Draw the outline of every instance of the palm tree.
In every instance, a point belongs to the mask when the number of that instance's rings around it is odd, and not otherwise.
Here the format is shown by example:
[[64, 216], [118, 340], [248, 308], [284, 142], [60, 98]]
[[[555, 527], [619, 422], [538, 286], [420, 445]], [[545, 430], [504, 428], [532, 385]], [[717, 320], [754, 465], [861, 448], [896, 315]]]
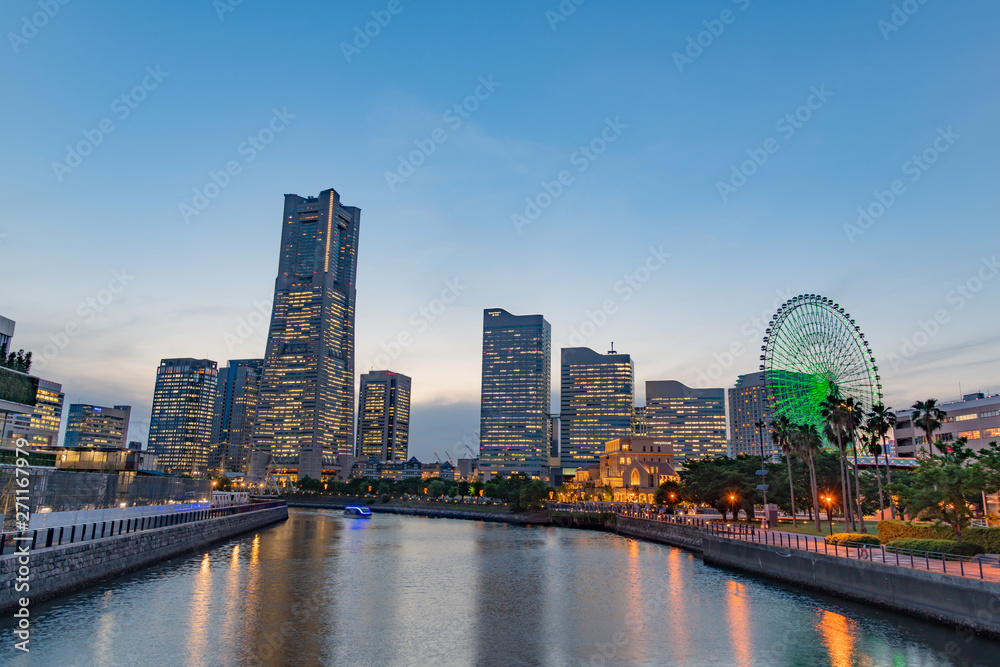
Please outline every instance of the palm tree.
[[790, 456], [793, 450], [793, 446], [791, 440], [793, 426], [789, 419], [784, 415], [779, 415], [772, 423], [772, 429], [771, 438], [773, 443], [777, 445], [785, 456], [789, 482], [790, 490], [792, 513], [793, 527], [797, 527], [797, 523], [794, 490], [794, 484], [790, 462]]
[[[878, 457], [880, 453], [887, 452], [886, 447], [886, 437], [890, 429], [894, 427], [897, 421], [895, 413], [881, 402], [874, 405], [868, 415], [866, 426], [868, 430], [873, 436], [881, 439], [881, 444], [873, 443], [873, 448], [879, 448], [875, 454], [876, 460], [876, 472], [878, 472]], [[891, 486], [891, 475], [887, 453], [886, 454], [886, 484]], [[895, 518], [894, 506], [890, 497], [890, 518]], [[882, 478], [879, 474], [880, 486]]]
[[813, 514], [816, 532], [821, 532], [818, 490], [815, 468], [815, 455], [822, 449], [822, 441], [815, 427], [792, 423], [789, 438], [792, 448], [800, 458], [806, 462], [809, 472], [812, 500]]
[[848, 502], [851, 497], [849, 479], [845, 471], [845, 460], [846, 456], [844, 446], [845, 433], [847, 429], [847, 423], [854, 422], [850, 414], [845, 410], [843, 402], [835, 388], [820, 405], [821, 416], [824, 418], [828, 439], [837, 441], [840, 458], [840, 468], [842, 488], [842, 507], [846, 524], [849, 520], [854, 531], [853, 513], [848, 508], [853, 506], [853, 501]]
[[849, 414], [847, 434], [852, 447], [854, 462], [854, 498], [857, 508], [857, 517], [860, 522], [860, 532], [867, 533], [862, 507], [857, 448], [858, 432], [864, 417], [864, 412], [862, 404], [856, 401], [852, 396], [844, 400], [844, 408]]
[[946, 417], [946, 413], [937, 407], [937, 399], [928, 399], [925, 401], [919, 401], [913, 404], [912, 409], [914, 410], [913, 419], [913, 423], [914, 427], [922, 429], [926, 436], [925, 443], [929, 452], [933, 454], [933, 433], [941, 427], [941, 421]]

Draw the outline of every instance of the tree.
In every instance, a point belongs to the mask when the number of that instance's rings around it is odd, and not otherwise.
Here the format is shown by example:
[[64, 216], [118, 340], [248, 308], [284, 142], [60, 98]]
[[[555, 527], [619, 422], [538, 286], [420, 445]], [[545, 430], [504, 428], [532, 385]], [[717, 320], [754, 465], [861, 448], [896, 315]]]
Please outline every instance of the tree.
[[806, 462], [809, 472], [809, 476], [812, 495], [812, 504], [816, 531], [820, 531], [818, 487], [816, 469], [816, 457], [822, 449], [822, 442], [815, 426], [810, 425], [792, 424], [789, 436], [790, 445], [800, 458]]
[[820, 405], [821, 413], [826, 425], [827, 435], [837, 443], [840, 456], [840, 468], [842, 493], [841, 498], [845, 520], [850, 518], [852, 525], [852, 531], [855, 530], [853, 523], [853, 515], [848, 511], [850, 497], [850, 482], [845, 471], [845, 455], [844, 441], [848, 427], [851, 422], [851, 418], [837, 392], [833, 390]]
[[681, 496], [681, 491], [679, 482], [675, 480], [667, 480], [660, 484], [654, 495], [654, 503], [659, 506], [664, 506], [671, 510], [680, 502]]
[[16, 352], [12, 352], [8, 353], [6, 342], [0, 345], [0, 366], [24, 373], [29, 373], [32, 361], [32, 352], [25, 353], [23, 349]]
[[224, 474], [219, 474], [218, 476], [213, 478], [213, 491], [228, 492], [232, 491], [233, 485], [232, 479]]
[[967, 446], [967, 439], [963, 437], [949, 444], [939, 442], [935, 445], [939, 452], [920, 459], [920, 463], [913, 473], [913, 483], [909, 485], [893, 484], [893, 491], [906, 498], [909, 510], [916, 516], [931, 519], [936, 523], [948, 525], [953, 531], [957, 542], [962, 542], [962, 530], [969, 525], [972, 514], [970, 503], [978, 500], [985, 491], [991, 493], [1000, 488], [1000, 478], [992, 471], [997, 450], [994, 444], [984, 457]]
[[786, 415], [779, 415], [772, 423], [772, 432], [771, 434], [772, 442], [777, 445], [785, 456], [791, 501], [793, 527], [797, 527], [797, 523], [795, 503], [794, 486], [790, 457], [793, 450], [791, 439], [793, 425]]
[[[879, 454], [887, 452], [886, 445], [886, 438], [889, 431], [895, 426], [897, 421], [895, 413], [881, 402], [874, 404], [867, 417], [866, 427], [871, 434], [882, 442], [872, 442], [872, 448], [876, 461], [876, 471], [878, 471], [878, 462]], [[889, 462], [886, 453], [886, 485], [892, 484]], [[879, 476], [880, 509], [884, 510], [882, 503], [881, 476]], [[895, 518], [895, 510], [890, 498], [890, 512], [891, 518]]]
[[305, 491], [318, 491], [322, 489], [322, 482], [318, 479], [313, 479], [307, 475], [297, 479], [297, 489]]
[[925, 401], [919, 401], [913, 404], [912, 408], [914, 411], [912, 422], [915, 428], [919, 428], [925, 432], [925, 444], [929, 453], [933, 454], [933, 432], [941, 428], [941, 421], [946, 417], [946, 413], [937, 407], [937, 400], [932, 398]]
[[[723, 457], [689, 460], [685, 464], [685, 470], [680, 472], [682, 499], [689, 502], [706, 504], [717, 510], [725, 520], [731, 509], [737, 514], [739, 509], [744, 509], [749, 517], [753, 517], [754, 500], [758, 494], [756, 487], [756, 471], [760, 465], [760, 459], [743, 454], [735, 458]], [[736, 506], [730, 496], [736, 499]]]

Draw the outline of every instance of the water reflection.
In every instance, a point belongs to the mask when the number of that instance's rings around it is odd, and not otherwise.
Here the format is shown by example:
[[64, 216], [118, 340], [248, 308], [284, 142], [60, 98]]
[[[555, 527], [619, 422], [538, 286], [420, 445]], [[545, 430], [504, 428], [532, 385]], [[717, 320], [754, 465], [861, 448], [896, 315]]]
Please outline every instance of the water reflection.
[[816, 625], [821, 635], [824, 645], [829, 653], [831, 667], [850, 667], [855, 664], [853, 661], [855, 640], [854, 631], [849, 620], [845, 616], [825, 610], [819, 610]]
[[[378, 515], [365, 524], [329, 512], [293, 510], [290, 520], [186, 558], [32, 609], [33, 631], [30, 661], [7, 644], [0, 645], [0, 664], [191, 665], [649, 665], [892, 665], [901, 667], [1000, 663], [1000, 643], [975, 639], [966, 643], [954, 630], [707, 566], [689, 553], [597, 532]], [[10, 633], [10, 618], [0, 620], [0, 632]], [[961, 648], [954, 660], [946, 653]]]

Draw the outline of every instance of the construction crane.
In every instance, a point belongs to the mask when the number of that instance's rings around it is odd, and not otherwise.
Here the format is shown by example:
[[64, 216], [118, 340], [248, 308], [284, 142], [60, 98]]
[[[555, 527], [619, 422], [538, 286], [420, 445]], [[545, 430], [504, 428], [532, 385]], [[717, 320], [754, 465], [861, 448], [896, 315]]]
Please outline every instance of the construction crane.
[[434, 453], [437, 463], [442, 463], [442, 461], [436, 451]]
[[466, 443], [465, 445], [463, 445], [473, 459], [478, 457], [477, 456]]
[[445, 450], [446, 459], [448, 462], [453, 464], [452, 458], [451, 457], [449, 453]]

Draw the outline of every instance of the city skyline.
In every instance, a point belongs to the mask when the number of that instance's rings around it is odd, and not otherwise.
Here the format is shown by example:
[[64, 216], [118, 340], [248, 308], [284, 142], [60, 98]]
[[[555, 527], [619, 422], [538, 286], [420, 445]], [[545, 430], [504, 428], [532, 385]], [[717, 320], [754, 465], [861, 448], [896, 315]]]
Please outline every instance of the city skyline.
[[[161, 358], [263, 358], [272, 294], [277, 195], [335, 187], [364, 208], [370, 230], [359, 267], [356, 373], [391, 366], [416, 379], [409, 449], [423, 459], [444, 443], [473, 442], [478, 424], [479, 314], [485, 306], [544, 315], [553, 327], [553, 348], [615, 344], [629, 351], [636, 365], [637, 403], [646, 380], [673, 378], [693, 387], [731, 387], [738, 375], [755, 372], [762, 331], [778, 304], [799, 293], [821, 293], [847, 306], [867, 333], [882, 372], [887, 404], [899, 409], [930, 396], [946, 401], [974, 391], [1000, 392], [1000, 367], [989, 322], [1000, 301], [993, 250], [997, 240], [988, 176], [999, 139], [993, 128], [991, 4], [975, 3], [952, 9], [925, 5], [899, 30], [883, 31], [892, 4], [830, 8], [731, 6], [737, 19], [694, 58], [684, 53], [721, 9], [647, 6], [635, 14], [590, 4], [552, 25], [541, 8], [475, 10], [453, 3], [442, 17], [410, 6], [350, 61], [341, 48], [370, 17], [370, 8], [314, 8], [316, 18], [345, 26], [322, 44], [298, 44], [288, 53], [255, 52], [245, 40], [295, 29], [298, 19], [275, 8], [240, 6], [220, 17], [210, 8], [101, 7], [86, 15], [67, 9], [0, 63], [11, 87], [32, 93], [13, 103], [3, 136], [11, 158], [3, 165], [8, 220], [34, 220], [52, 232], [44, 245], [13, 221], [0, 226], [0, 275], [9, 284], [33, 274], [35, 289], [10, 291], [3, 314], [19, 322], [13, 345], [36, 352], [35, 374], [63, 385], [67, 403], [134, 406], [130, 440], [146, 440], [156, 366]], [[99, 72], [72, 53], [83, 46], [107, 57]], [[79, 163], [66, 154], [90, 136], [101, 140]], [[927, 235], [935, 237], [935, 262], [919, 261]], [[331, 84], [307, 100], [299, 92], [317, 80]], [[7, 24], [20, 26], [21, 9], [9, 7]], [[38, 114], [36, 105], [67, 110], [57, 115]], [[145, 27], [171, 26], [170, 40]], [[352, 90], [352, 105], [338, 104], [342, 90]], [[115, 128], [97, 133], [104, 118]], [[615, 241], [607, 239], [611, 211]]]

